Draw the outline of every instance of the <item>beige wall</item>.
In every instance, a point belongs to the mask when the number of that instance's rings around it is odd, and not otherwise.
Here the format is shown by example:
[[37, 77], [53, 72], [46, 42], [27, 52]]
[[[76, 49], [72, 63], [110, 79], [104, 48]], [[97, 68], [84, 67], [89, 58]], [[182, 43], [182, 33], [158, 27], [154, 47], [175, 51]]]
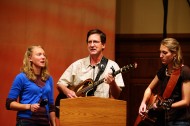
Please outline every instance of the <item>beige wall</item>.
[[[164, 12], [163, 7], [162, 0], [117, 0], [116, 25], [116, 33], [119, 34], [153, 34], [157, 33], [159, 34], [163, 32], [163, 16]], [[170, 33], [190, 33], [190, 7], [187, 2], [186, 0], [169, 0], [168, 3], [168, 19], [167, 32]]]

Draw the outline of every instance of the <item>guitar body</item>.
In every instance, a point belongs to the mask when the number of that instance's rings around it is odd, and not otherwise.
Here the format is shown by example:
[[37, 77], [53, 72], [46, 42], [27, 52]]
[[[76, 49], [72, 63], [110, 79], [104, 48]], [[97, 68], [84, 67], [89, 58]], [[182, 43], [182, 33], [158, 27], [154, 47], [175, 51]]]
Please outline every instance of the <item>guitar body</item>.
[[[80, 97], [93, 96], [94, 94], [94, 93], [96, 86], [93, 87], [94, 82], [93, 81], [92, 79], [88, 79], [86, 80], [78, 85], [78, 86], [75, 87], [74, 91], [75, 91], [77, 96]], [[90, 87], [89, 89], [85, 90], [83, 89], [87, 88]]]
[[138, 114], [138, 115], [135, 121], [134, 126], [164, 126], [165, 119], [164, 116], [165, 118], [165, 113], [164, 109], [159, 109], [161, 108], [155, 109], [152, 108], [152, 107], [155, 102], [157, 104], [159, 101], [160, 103], [161, 97], [158, 96], [153, 94], [154, 95], [151, 95], [149, 102], [147, 104], [147, 112], [143, 114], [145, 115], [143, 116], [142, 116]]

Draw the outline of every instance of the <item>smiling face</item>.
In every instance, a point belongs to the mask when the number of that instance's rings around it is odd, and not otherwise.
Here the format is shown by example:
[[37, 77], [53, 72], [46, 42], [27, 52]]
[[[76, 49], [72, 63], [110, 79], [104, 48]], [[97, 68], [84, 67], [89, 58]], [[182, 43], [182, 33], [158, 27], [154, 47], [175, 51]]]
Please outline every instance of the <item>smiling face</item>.
[[40, 69], [46, 66], [46, 58], [44, 50], [40, 47], [37, 46], [32, 49], [32, 53], [30, 57], [29, 58], [29, 59], [32, 64], [32, 66], [35, 72], [40, 71], [38, 70], [42, 70]]
[[98, 56], [102, 54], [102, 52], [105, 48], [105, 43], [104, 45], [101, 41], [100, 35], [98, 34], [91, 34], [88, 38], [88, 42], [87, 40], [89, 54], [92, 56]]
[[161, 44], [160, 49], [160, 58], [162, 63], [166, 65], [172, 65], [173, 64], [173, 60], [176, 54], [172, 53], [167, 47]]

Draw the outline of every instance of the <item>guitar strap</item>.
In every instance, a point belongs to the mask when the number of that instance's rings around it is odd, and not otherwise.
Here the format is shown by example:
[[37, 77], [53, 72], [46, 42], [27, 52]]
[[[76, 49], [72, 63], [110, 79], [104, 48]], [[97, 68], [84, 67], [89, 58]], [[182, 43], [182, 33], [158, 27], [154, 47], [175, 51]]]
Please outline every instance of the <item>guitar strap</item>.
[[[94, 82], [98, 81], [100, 77], [100, 76], [104, 71], [106, 67], [108, 60], [108, 59], [103, 56], [100, 62], [98, 68], [99, 66], [99, 70]], [[94, 95], [95, 89], [96, 91], [97, 86], [95, 87], [93, 87], [93, 92], [90, 93], [92, 94], [88, 93], [91, 95]]]
[[180, 69], [174, 70], [171, 75], [166, 87], [164, 91], [163, 96], [164, 99], [169, 98], [173, 90], [177, 83], [179, 76], [180, 76], [181, 68]]
[[104, 71], [106, 67], [108, 60], [108, 59], [103, 56], [100, 62], [99, 67], [99, 71], [95, 79], [95, 82], [99, 80], [100, 76]]

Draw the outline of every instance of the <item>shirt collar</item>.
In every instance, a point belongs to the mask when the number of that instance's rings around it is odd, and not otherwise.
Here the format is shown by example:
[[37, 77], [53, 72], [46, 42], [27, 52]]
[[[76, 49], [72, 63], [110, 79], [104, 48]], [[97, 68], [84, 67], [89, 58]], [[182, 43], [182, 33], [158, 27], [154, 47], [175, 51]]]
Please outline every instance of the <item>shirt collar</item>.
[[[89, 56], [85, 58], [84, 63], [86, 67], [86, 68], [91, 67], [93, 66], [90, 64], [90, 56]], [[101, 63], [99, 62], [95, 65], [97, 66]]]

